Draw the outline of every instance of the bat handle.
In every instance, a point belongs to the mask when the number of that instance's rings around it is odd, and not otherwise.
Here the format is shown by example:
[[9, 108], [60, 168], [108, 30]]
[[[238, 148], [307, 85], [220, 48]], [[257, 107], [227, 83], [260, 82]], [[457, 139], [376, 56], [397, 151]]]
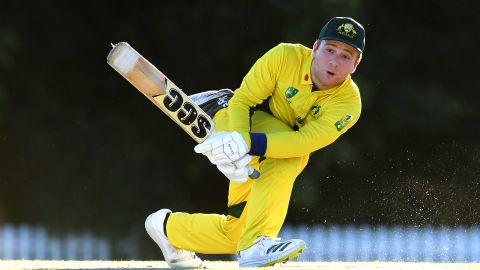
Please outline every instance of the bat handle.
[[252, 167], [249, 167], [249, 176], [251, 179], [255, 179], [259, 178], [261, 174], [259, 174], [261, 173]]

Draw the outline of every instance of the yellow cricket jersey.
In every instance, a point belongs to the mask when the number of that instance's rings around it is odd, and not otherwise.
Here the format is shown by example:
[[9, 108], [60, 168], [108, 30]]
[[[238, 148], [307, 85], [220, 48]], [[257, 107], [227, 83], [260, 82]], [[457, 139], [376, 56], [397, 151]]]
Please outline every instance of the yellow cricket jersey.
[[[313, 84], [311, 76], [312, 50], [300, 44], [288, 44], [282, 43], [272, 49], [259, 59], [247, 74], [229, 102], [228, 112], [229, 118], [229, 129], [237, 131], [242, 133], [250, 146], [250, 154], [255, 155], [276, 158], [282, 158], [299, 157], [307, 155], [334, 142], [340, 135], [344, 133], [358, 121], [361, 111], [361, 100], [358, 88], [349, 75], [342, 84], [326, 90], [312, 91]], [[269, 108], [274, 116], [291, 127], [292, 131], [260, 134], [250, 133], [250, 123], [249, 114], [250, 108], [260, 104], [267, 99]]]

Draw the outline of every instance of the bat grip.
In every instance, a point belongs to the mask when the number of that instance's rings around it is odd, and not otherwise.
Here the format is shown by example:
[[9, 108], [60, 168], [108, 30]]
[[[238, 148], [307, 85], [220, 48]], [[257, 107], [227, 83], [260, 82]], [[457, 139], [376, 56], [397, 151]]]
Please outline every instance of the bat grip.
[[249, 176], [251, 179], [255, 179], [254, 180], [259, 178], [261, 174], [260, 173], [260, 172], [255, 169], [251, 167], [249, 167]]

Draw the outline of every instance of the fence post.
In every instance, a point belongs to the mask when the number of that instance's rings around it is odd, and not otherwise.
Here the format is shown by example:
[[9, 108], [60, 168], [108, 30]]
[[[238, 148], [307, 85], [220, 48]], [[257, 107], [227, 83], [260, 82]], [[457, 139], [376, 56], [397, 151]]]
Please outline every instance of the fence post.
[[442, 226], [438, 232], [437, 230], [439, 246], [438, 253], [438, 261], [441, 262], [449, 262], [450, 260], [450, 256], [451, 240], [451, 236], [448, 228], [444, 226]]
[[415, 262], [418, 261], [418, 257], [419, 257], [418, 253], [420, 250], [418, 244], [419, 246], [418, 228], [416, 228], [412, 226], [408, 226], [405, 230], [405, 250], [406, 256], [405, 261], [411, 262]]
[[327, 231], [328, 235], [329, 251], [329, 260], [332, 261], [340, 261], [342, 246], [342, 242], [340, 233], [340, 229], [337, 225], [333, 225], [329, 227]]
[[[304, 252], [305, 254], [300, 257], [302, 261], [315, 260], [316, 260], [321, 253], [322, 248], [323, 250], [323, 245], [325, 245], [324, 241], [321, 237], [320, 226], [316, 225], [317, 226], [312, 226], [310, 229], [310, 235], [308, 239], [302, 239], [305, 240], [307, 244], [307, 248]], [[287, 237], [287, 239], [294, 238], [292, 237]]]
[[2, 239], [2, 242], [0, 242], [1, 246], [1, 248], [3, 251], [3, 258], [6, 260], [10, 260], [14, 259], [14, 249], [13, 251], [15, 239], [14, 241], [14, 229], [12, 225], [8, 224], [7, 224], [2, 227], [0, 238]]
[[108, 260], [110, 257], [110, 248], [107, 240], [103, 239], [99, 239], [101, 240], [98, 240], [95, 246], [95, 254], [97, 254], [97, 260]]
[[33, 251], [31, 254], [33, 255], [33, 259], [41, 260], [45, 260], [46, 258], [47, 235], [45, 229], [39, 226], [37, 226], [33, 229], [32, 244]]
[[437, 249], [438, 244], [436, 240], [435, 239], [435, 229], [431, 226], [427, 226], [423, 228], [422, 228], [420, 232], [420, 239], [422, 239], [422, 244], [420, 247], [422, 251], [422, 260], [426, 262], [434, 262], [435, 260], [435, 252]]
[[467, 246], [468, 254], [469, 252], [468, 257], [470, 262], [480, 262], [480, 227], [476, 226], [472, 226], [474, 227], [470, 227], [469, 238], [469, 245]]
[[69, 233], [66, 238], [64, 242], [65, 248], [65, 255], [67, 260], [74, 260], [78, 259], [78, 239], [71, 233]]
[[468, 239], [466, 236], [466, 228], [463, 226], [457, 226], [459, 227], [455, 228], [453, 233], [454, 235], [454, 244], [452, 252], [454, 262], [466, 262], [466, 243]]
[[343, 227], [344, 229], [344, 234], [343, 238], [344, 246], [344, 256], [343, 256], [345, 261], [352, 262], [357, 260], [357, 255], [356, 253], [358, 249], [357, 245], [358, 245], [357, 237], [358, 233], [358, 229], [353, 225], [348, 225]]
[[379, 261], [387, 261], [388, 259], [387, 255], [387, 251], [389, 248], [389, 242], [388, 236], [389, 230], [384, 226], [380, 226], [376, 228], [375, 233], [376, 238], [375, 236], [374, 247], [371, 249], [374, 251], [373, 258], [371, 259], [375, 259]]
[[370, 261], [372, 256], [372, 231], [370, 226], [363, 225], [360, 227], [359, 236], [359, 244], [360, 254], [359, 252], [360, 261]]
[[309, 251], [309, 258], [311, 258], [311, 260], [315, 260], [317, 261], [322, 260], [326, 260], [327, 250], [329, 246], [328, 239], [326, 238], [326, 234], [325, 227], [320, 225], [318, 225], [313, 227], [313, 234], [311, 238], [309, 239], [305, 239], [306, 241], [313, 242], [313, 246], [312, 250]]
[[47, 257], [48, 259], [57, 260], [64, 259], [64, 256], [62, 256], [62, 247], [61, 242], [57, 237], [54, 237], [50, 238], [48, 242], [49, 242], [47, 249]]
[[404, 241], [403, 228], [399, 226], [394, 226], [392, 230], [391, 229], [390, 238], [391, 243], [390, 246], [390, 250], [389, 254], [392, 261], [402, 261], [403, 259], [403, 247]]

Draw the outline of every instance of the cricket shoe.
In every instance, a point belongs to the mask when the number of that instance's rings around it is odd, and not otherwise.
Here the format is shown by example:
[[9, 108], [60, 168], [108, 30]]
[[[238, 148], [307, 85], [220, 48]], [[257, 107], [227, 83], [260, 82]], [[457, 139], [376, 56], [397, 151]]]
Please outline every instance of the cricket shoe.
[[149, 235], [156, 243], [160, 248], [167, 263], [171, 268], [204, 268], [203, 262], [195, 253], [190, 251], [177, 249], [172, 246], [169, 241], [164, 231], [164, 222], [167, 215], [171, 213], [171, 211], [167, 209], [162, 209], [158, 211], [149, 215], [145, 222], [145, 228]]
[[293, 239], [285, 241], [281, 241], [277, 239], [261, 236], [256, 240], [254, 245], [238, 253], [238, 259], [240, 267], [262, 267], [271, 266], [277, 263], [285, 262], [290, 259], [298, 257], [302, 251], [307, 247], [304, 241], [299, 239]]

